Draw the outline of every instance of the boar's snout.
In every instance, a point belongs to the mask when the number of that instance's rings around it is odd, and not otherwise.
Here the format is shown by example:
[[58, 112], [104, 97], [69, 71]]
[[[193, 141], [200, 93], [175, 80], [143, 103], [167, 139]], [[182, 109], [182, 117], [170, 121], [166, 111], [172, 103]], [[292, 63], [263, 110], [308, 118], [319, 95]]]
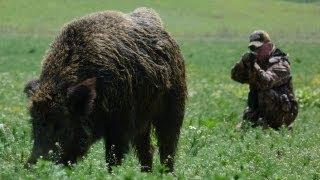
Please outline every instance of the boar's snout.
[[32, 150], [32, 152], [25, 165], [24, 166], [25, 168], [29, 168], [33, 165], [37, 163], [38, 159], [38, 158], [42, 157], [41, 158], [47, 159], [48, 155], [48, 152], [44, 150], [41, 148], [34, 146]]
[[37, 159], [36, 158], [30, 157], [29, 158], [26, 163], [25, 162], [24, 168], [28, 168], [27, 169], [32, 167], [35, 163], [36, 165]]

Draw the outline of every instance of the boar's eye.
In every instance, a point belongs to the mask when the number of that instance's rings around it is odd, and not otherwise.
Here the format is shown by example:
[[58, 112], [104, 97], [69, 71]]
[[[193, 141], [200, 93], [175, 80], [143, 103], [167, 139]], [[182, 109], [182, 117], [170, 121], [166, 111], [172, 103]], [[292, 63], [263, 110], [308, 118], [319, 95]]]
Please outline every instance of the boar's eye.
[[46, 121], [44, 120], [39, 119], [38, 121], [38, 125], [43, 128], [46, 128], [48, 125]]
[[54, 126], [54, 130], [57, 130], [55, 131], [63, 129], [63, 125], [61, 121], [59, 120], [55, 122]]

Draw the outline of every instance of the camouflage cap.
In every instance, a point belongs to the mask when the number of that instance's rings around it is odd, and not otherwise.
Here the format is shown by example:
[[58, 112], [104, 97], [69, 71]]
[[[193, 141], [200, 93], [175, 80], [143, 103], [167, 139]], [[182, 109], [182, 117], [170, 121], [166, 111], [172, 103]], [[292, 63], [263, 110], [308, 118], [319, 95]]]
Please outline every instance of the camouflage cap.
[[250, 42], [248, 46], [249, 48], [253, 46], [257, 48], [263, 45], [263, 44], [271, 41], [270, 37], [268, 33], [262, 30], [258, 30], [254, 31], [254, 32], [250, 34], [249, 38]]

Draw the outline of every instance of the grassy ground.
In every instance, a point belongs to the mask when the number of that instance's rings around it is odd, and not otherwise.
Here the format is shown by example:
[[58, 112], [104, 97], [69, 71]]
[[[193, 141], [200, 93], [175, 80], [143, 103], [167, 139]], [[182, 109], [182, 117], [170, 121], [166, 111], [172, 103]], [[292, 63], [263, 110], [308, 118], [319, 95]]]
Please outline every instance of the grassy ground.
[[[115, 2], [98, 0], [90, 2], [82, 0], [78, 1], [64, 0], [46, 2], [33, 0], [23, 1], [16, 0], [8, 1], [0, 0], [0, 140], [0, 179], [32, 179], [36, 178], [47, 179], [89, 179], [114, 178], [118, 179], [167, 178], [175, 177], [161, 174], [162, 169], [157, 154], [154, 159], [155, 171], [149, 174], [139, 172], [138, 163], [132, 151], [127, 157], [123, 165], [115, 169], [113, 176], [106, 172], [102, 141], [95, 144], [85, 158], [72, 168], [66, 168], [42, 160], [31, 170], [23, 169], [23, 164], [30, 152], [32, 143], [30, 137], [31, 125], [28, 121], [29, 117], [26, 109], [27, 103], [22, 90], [27, 80], [39, 74], [41, 59], [46, 49], [61, 25], [71, 19], [94, 11], [106, 9], [118, 9], [127, 12], [139, 6], [147, 6], [155, 8], [161, 15], [168, 29], [178, 39], [186, 60], [189, 94], [185, 121], [181, 135], [176, 162], [176, 177], [184, 179], [233, 179], [260, 179], [264, 178], [275, 179], [320, 179], [320, 135], [318, 128], [320, 117], [320, 68], [319, 53], [320, 25], [318, 21], [320, 14], [320, 3], [297, 3], [289, 1], [256, 1], [252, 0], [242, 1], [194, 1], [190, 0], [180, 1], [119, 1]], [[250, 129], [246, 132], [235, 132], [234, 127], [241, 117], [245, 102], [247, 87], [231, 81], [229, 75], [232, 65], [246, 49], [246, 35], [255, 28], [262, 28], [268, 30], [282, 49], [290, 54], [295, 87], [300, 103], [300, 112], [293, 131], [289, 132], [284, 129], [279, 131], [255, 129]]]

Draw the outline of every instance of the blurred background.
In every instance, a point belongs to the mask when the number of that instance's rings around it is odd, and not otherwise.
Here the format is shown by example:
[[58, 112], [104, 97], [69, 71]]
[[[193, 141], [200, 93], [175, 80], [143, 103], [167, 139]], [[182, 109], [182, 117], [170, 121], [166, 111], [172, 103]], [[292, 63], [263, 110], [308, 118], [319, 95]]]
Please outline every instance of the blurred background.
[[319, 21], [320, 13], [320, 2], [317, 0], [234, 0], [227, 1], [221, 0], [177, 0], [173, 1], [167, 0], [142, 0], [138, 1], [124, 0], [111, 1], [103, 0], [62, 0], [50, 1], [28, 0], [0, 0], [0, 32], [3, 34], [12, 34], [42, 36], [53, 36], [62, 25], [70, 20], [96, 11], [113, 10], [117, 10], [125, 12], [129, 12], [138, 7], [144, 6], [154, 8], [161, 16], [168, 30], [174, 34], [178, 39], [198, 39], [213, 40], [217, 39], [230, 40], [245, 40], [248, 33], [255, 29], [264, 29], [270, 32], [274, 39], [280, 39], [288, 41], [320, 41], [320, 25]]

